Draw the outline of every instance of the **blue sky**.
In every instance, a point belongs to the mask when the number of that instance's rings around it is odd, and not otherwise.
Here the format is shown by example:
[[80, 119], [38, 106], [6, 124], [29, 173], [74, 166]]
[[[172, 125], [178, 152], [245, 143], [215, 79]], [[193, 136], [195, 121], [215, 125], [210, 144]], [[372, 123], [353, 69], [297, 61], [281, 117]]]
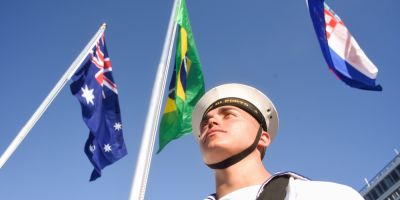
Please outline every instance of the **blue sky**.
[[[264, 162], [269, 172], [286, 171], [295, 171], [312, 179], [338, 182], [349, 185], [358, 190], [364, 186], [364, 178], [370, 179], [395, 156], [394, 149], [400, 149], [399, 141], [400, 85], [398, 61], [400, 26], [400, 2], [396, 0], [373, 1], [355, 0], [327, 1], [331, 8], [340, 16], [363, 50], [380, 70], [376, 81], [384, 87], [382, 93], [353, 89], [336, 79], [326, 66], [315, 35], [305, 1], [270, 1], [260, 0], [238, 1], [187, 0], [188, 10], [202, 66], [207, 90], [222, 83], [235, 82], [249, 84], [265, 92], [274, 102], [279, 112], [280, 124], [277, 137], [268, 150]], [[60, 1], [40, 0], [36, 1], [2, 0], [0, 4], [1, 44], [0, 51], [3, 74], [0, 80], [3, 90], [0, 100], [2, 106], [0, 118], [0, 151], [3, 152], [103, 22], [109, 24], [105, 34], [107, 45], [113, 68], [113, 75], [118, 85], [125, 141], [128, 149], [128, 156], [103, 170], [103, 176], [94, 182], [87, 181], [93, 168], [83, 152], [83, 147], [89, 132], [82, 119], [79, 103], [70, 92], [68, 83], [0, 172], [0, 199], [128, 199], [155, 75], [160, 57], [173, 1], [124, 1], [76, 1]], [[200, 199], [214, 191], [213, 173], [203, 164], [196, 141], [189, 135], [171, 143], [159, 154], [153, 156], [145, 199], [153, 200], [166, 199]]]

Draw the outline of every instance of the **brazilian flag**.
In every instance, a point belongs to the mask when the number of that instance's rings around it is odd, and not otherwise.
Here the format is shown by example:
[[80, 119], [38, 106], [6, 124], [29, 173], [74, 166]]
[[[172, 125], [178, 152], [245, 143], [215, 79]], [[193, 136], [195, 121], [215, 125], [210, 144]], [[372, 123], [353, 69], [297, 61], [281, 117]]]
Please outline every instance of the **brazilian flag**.
[[176, 139], [184, 135], [191, 133], [192, 129], [191, 126], [192, 112], [196, 103], [205, 92], [203, 76], [202, 74], [200, 60], [196, 48], [187, 12], [185, 0], [181, 0], [178, 5], [175, 20], [177, 24], [178, 30], [175, 59], [175, 66], [169, 87], [169, 91], [163, 115], [160, 123], [159, 144], [159, 148], [158, 153], [172, 140]]

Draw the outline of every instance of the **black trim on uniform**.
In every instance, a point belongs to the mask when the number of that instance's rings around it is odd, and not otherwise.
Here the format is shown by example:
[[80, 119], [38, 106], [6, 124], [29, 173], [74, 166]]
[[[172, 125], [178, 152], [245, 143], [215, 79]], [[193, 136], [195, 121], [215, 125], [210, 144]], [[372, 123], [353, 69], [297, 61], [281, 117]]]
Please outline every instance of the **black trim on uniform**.
[[290, 175], [283, 175], [279, 176], [276, 176], [271, 179], [268, 183], [269, 184], [264, 185], [263, 190], [258, 196], [256, 200], [284, 200], [286, 196], [286, 190], [289, 180]]

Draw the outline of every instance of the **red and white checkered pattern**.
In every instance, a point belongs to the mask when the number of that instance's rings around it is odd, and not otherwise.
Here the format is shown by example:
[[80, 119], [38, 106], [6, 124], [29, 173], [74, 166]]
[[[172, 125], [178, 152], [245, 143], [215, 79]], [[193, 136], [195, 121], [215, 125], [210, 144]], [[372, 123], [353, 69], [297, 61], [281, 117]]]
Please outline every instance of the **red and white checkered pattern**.
[[335, 28], [338, 24], [340, 24], [344, 26], [343, 22], [333, 13], [329, 10], [326, 7], [324, 10], [326, 26], [326, 33], [327, 39], [329, 39]]

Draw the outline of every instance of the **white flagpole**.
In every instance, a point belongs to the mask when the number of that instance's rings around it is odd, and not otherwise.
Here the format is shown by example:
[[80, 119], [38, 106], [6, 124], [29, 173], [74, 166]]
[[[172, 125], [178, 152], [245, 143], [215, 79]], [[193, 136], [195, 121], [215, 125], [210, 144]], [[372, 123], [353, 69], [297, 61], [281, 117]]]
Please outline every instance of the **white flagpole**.
[[105, 30], [107, 24], [103, 23], [97, 32], [86, 46], [79, 55], [70, 66], [51, 91], [35, 112], [24, 126], [5, 151], [0, 158], [0, 169], [2, 167], [14, 152], [30, 131], [55, 98], [68, 81], [79, 67], [85, 59], [88, 54], [102, 35]]
[[145, 193], [148, 175], [150, 167], [153, 151], [159, 118], [166, 82], [171, 55], [176, 31], [175, 13], [179, 0], [174, 0], [174, 2], [166, 36], [164, 43], [163, 50], [158, 67], [155, 80], [152, 91], [152, 94], [147, 116], [140, 149], [136, 164], [136, 167], [130, 194], [130, 200], [143, 200]]

